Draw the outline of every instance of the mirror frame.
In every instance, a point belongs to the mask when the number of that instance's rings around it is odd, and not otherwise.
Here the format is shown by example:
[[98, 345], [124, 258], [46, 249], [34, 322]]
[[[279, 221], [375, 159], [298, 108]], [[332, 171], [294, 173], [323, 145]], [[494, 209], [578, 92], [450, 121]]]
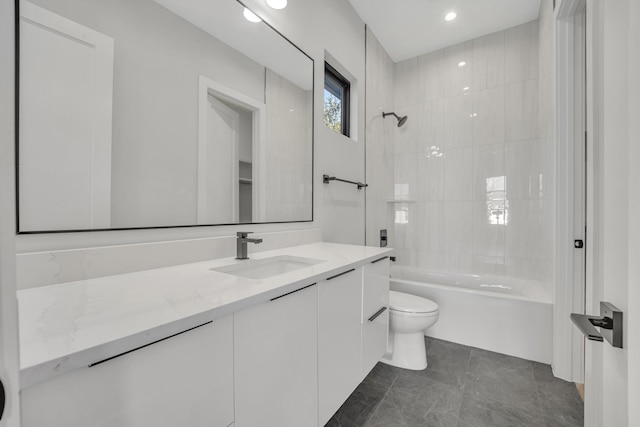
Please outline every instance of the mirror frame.
[[311, 172], [311, 218], [302, 220], [253, 222], [240, 223], [171, 225], [140, 227], [126, 227], [79, 229], [51, 230], [26, 231], [20, 229], [20, 220], [19, 175], [20, 163], [19, 159], [20, 125], [20, 20], [20, 0], [14, 0], [15, 6], [14, 26], [15, 32], [15, 80], [14, 91], [15, 113], [15, 193], [16, 235], [23, 235], [93, 232], [137, 230], [183, 228], [231, 226], [239, 226], [265, 224], [281, 224], [314, 222], [315, 213], [315, 112], [315, 63], [314, 59], [262, 17], [239, 0], [234, 1], [250, 10], [260, 18], [265, 25], [277, 34], [286, 42], [290, 44], [311, 61], [312, 76], [311, 105]]

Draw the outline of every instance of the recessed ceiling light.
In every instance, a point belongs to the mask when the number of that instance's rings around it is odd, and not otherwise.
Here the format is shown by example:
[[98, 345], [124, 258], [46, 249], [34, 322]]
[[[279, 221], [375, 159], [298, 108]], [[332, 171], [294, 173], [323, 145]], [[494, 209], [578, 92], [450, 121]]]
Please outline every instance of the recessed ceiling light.
[[276, 9], [282, 9], [286, 7], [287, 5], [287, 0], [266, 0], [266, 2], [271, 8]]
[[463, 91], [467, 91], [471, 88], [469, 86], [465, 86], [463, 89]]
[[465, 61], [461, 61], [458, 63], [458, 67], [463, 67], [467, 64], [466, 63]]
[[258, 23], [256, 22], [261, 22], [261, 19], [250, 10], [245, 7], [244, 10], [243, 14], [245, 18], [246, 19], [251, 22]]
[[445, 20], [448, 21], [453, 21], [457, 16], [456, 12], [450, 11], [452, 12], [447, 13], [445, 17]]

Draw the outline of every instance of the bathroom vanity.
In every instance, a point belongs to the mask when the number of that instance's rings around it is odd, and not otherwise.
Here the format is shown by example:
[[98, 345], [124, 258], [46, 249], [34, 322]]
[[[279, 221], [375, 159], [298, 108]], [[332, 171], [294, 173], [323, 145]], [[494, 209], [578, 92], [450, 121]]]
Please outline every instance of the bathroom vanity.
[[316, 243], [255, 254], [250, 260], [221, 259], [19, 291], [22, 400], [22, 422], [25, 427], [146, 426], [323, 426], [374, 366], [386, 349], [388, 324], [389, 249], [325, 243]]

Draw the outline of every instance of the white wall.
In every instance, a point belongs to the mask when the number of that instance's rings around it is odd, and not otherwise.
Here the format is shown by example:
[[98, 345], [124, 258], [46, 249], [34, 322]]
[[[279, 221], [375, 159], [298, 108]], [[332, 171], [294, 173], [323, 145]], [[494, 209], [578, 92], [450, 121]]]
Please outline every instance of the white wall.
[[[322, 174], [327, 173], [364, 182], [364, 24], [348, 3], [340, 0], [322, 1], [303, 0], [294, 2], [282, 11], [266, 10], [262, 3], [248, 4], [258, 11], [263, 11], [267, 21], [314, 59], [314, 198], [314, 222], [210, 227], [167, 228], [162, 229], [33, 235], [18, 235], [17, 252], [21, 254], [20, 269], [18, 279], [21, 287], [50, 283], [55, 270], [66, 271], [90, 270], [92, 251], [83, 248], [108, 247], [109, 255], [100, 262], [100, 275], [113, 274], [121, 270], [121, 265], [130, 249], [119, 245], [152, 244], [144, 247], [152, 253], [153, 244], [159, 242], [232, 236], [228, 241], [233, 251], [233, 237], [238, 230], [275, 233], [306, 230], [312, 227], [320, 227], [325, 241], [359, 244], [364, 244], [364, 191], [358, 191], [354, 186], [337, 183], [322, 185]], [[338, 60], [355, 78], [355, 138], [348, 139], [326, 128], [323, 123], [322, 99], [325, 50]], [[197, 257], [210, 256], [205, 244], [195, 242]], [[37, 265], [42, 274], [36, 277], [26, 275], [32, 265]], [[68, 250], [69, 256], [56, 262], [57, 251]], [[50, 263], [43, 267], [42, 259], [51, 256]], [[175, 246], [162, 256], [170, 258]], [[134, 258], [124, 264], [136, 264]], [[303, 238], [293, 241], [307, 241]], [[31, 259], [28, 253], [35, 253]], [[151, 265], [144, 260], [143, 265]]]
[[398, 63], [395, 68], [395, 107], [397, 114], [410, 116], [407, 125], [396, 129], [395, 182], [395, 198], [408, 198], [410, 202], [396, 204], [395, 246], [398, 250], [398, 263], [444, 271], [497, 275], [544, 281], [551, 295], [553, 255], [553, 183], [550, 139], [541, 139], [538, 116], [538, 21], [528, 23]]
[[14, 50], [14, 2], [10, 0], [0, 0], [0, 55], [3, 59], [0, 63], [0, 376], [7, 392], [7, 404], [0, 427], [18, 427], [20, 423], [20, 414], [18, 400], [19, 385], [18, 380], [18, 347], [17, 310], [15, 270], [15, 255], [14, 239], [15, 235], [14, 146], [14, 72], [13, 64]]
[[[255, 10], [284, 35], [314, 59], [314, 211], [315, 219], [322, 227], [325, 241], [364, 245], [365, 212], [364, 191], [358, 191], [355, 186], [333, 182], [327, 185], [322, 183], [322, 175], [327, 174], [355, 181], [365, 181], [364, 162], [365, 151], [364, 136], [364, 83], [365, 79], [364, 24], [348, 2], [341, 0], [327, 0], [323, 1], [305, 0], [291, 1], [285, 10], [271, 10], [262, 0], [247, 0], [246, 4]], [[324, 61], [325, 51], [338, 61], [340, 66], [355, 78], [351, 85], [353, 106], [352, 113], [352, 138], [347, 138], [327, 128], [323, 122]]]
[[282, 220], [310, 218], [312, 207], [312, 184], [309, 179], [313, 165], [312, 146], [306, 142], [311, 140], [312, 130], [309, 107], [312, 102], [312, 93], [301, 88], [274, 72], [267, 70], [266, 79], [266, 145], [263, 151], [265, 158], [260, 161], [266, 183], [263, 183], [266, 218]]

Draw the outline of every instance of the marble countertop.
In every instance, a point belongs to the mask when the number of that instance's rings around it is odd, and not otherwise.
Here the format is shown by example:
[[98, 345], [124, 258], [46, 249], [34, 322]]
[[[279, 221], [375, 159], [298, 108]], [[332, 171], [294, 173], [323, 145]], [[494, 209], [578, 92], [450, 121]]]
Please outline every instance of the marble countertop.
[[240, 262], [232, 258], [226, 258], [29, 289], [18, 291], [20, 342], [21, 387], [24, 388], [66, 372], [86, 366], [140, 347], [329, 277], [344, 270], [392, 254], [392, 249], [328, 243], [311, 244], [251, 254], [251, 259], [261, 259], [281, 255], [288, 255], [325, 260], [320, 263], [264, 279], [249, 279], [210, 270], [214, 268]]

